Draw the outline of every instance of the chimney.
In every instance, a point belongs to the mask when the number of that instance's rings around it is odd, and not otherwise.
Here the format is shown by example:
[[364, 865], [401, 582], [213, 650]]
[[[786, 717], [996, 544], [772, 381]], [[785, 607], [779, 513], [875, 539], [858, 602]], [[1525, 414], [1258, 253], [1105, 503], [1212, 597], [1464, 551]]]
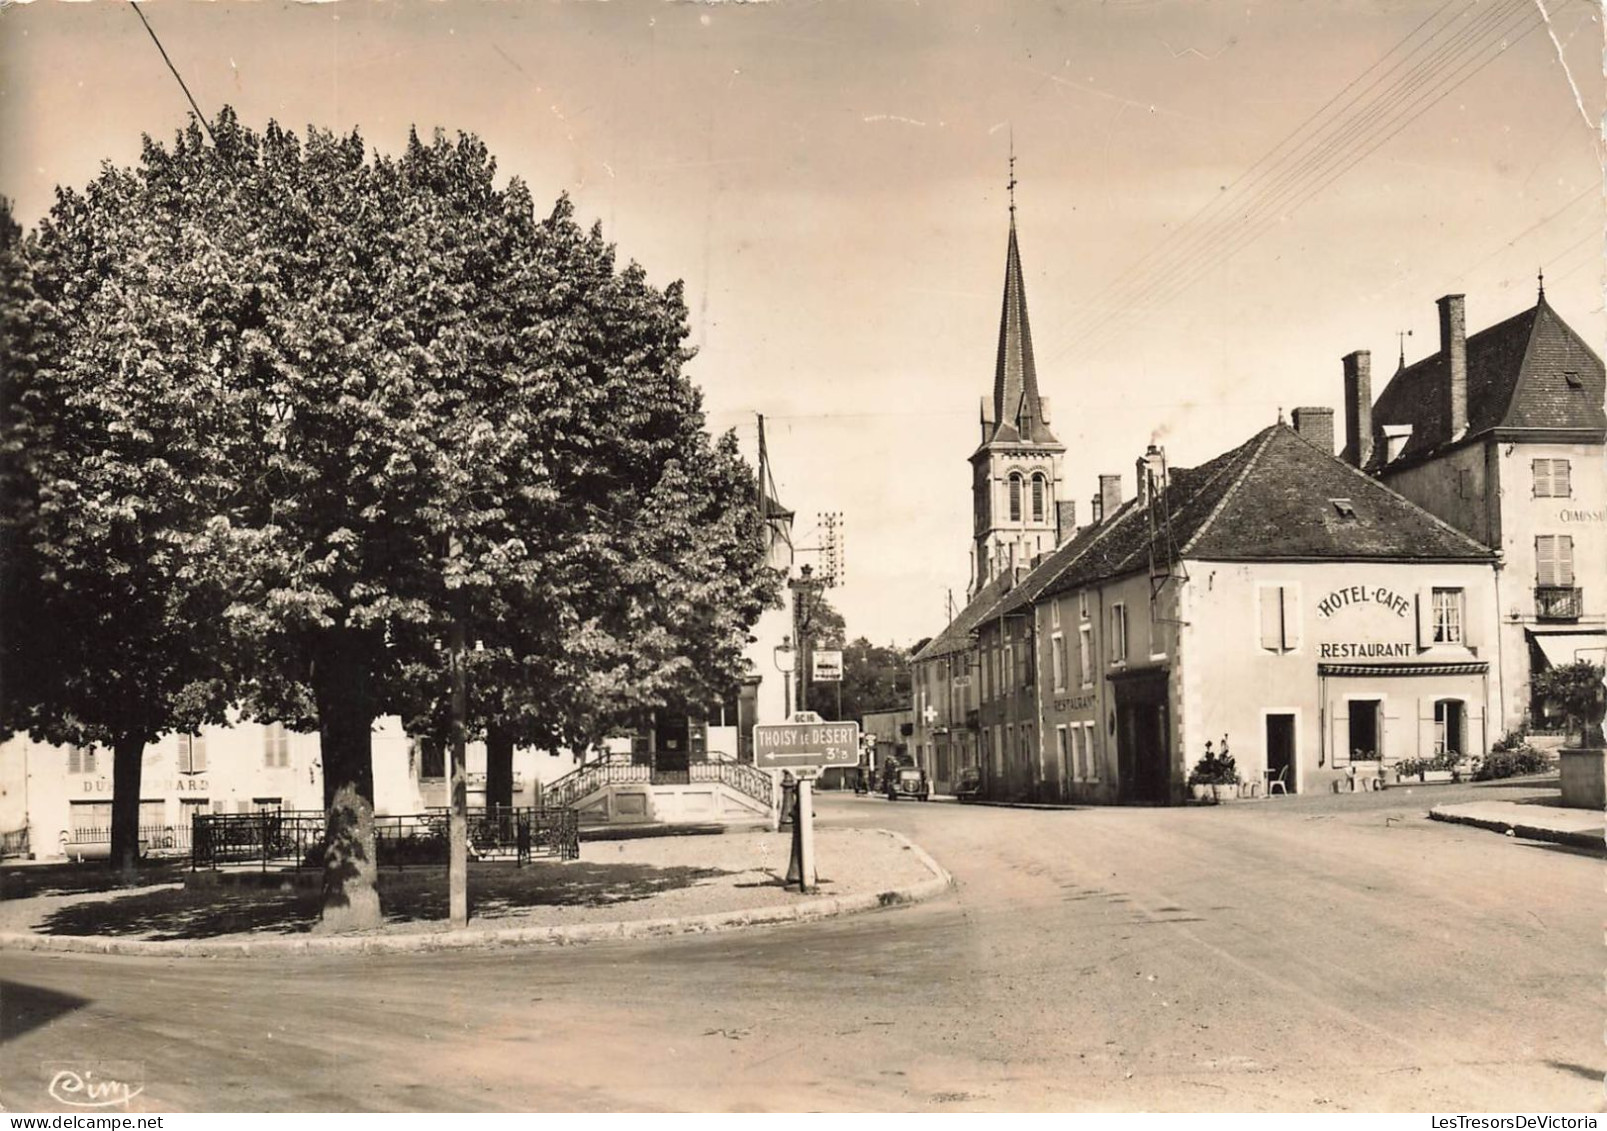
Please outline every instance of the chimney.
[[1113, 517], [1121, 505], [1121, 476], [1117, 474], [1100, 474], [1099, 478], [1099, 492], [1098, 503], [1101, 520]]
[[1326, 407], [1307, 406], [1294, 408], [1292, 415], [1294, 430], [1301, 436], [1324, 453], [1331, 456], [1334, 450], [1334, 412], [1332, 408]]
[[1075, 500], [1056, 500], [1056, 516], [1057, 522], [1056, 543], [1057, 547], [1073, 536], [1077, 531]]
[[1465, 434], [1468, 424], [1468, 395], [1464, 296], [1459, 294], [1444, 296], [1438, 300], [1440, 329], [1441, 351], [1447, 362], [1449, 388], [1449, 414], [1450, 440]]
[[1142, 505], [1148, 504], [1154, 491], [1165, 491], [1165, 464], [1163, 450], [1154, 444], [1149, 444], [1145, 454], [1136, 463], [1135, 477], [1138, 502]]
[[1103, 521], [1103, 500], [1100, 494], [1095, 494], [1091, 499], [1090, 513], [1092, 525], [1097, 525]]
[[1360, 350], [1343, 357], [1346, 441], [1343, 459], [1359, 468], [1366, 468], [1372, 457], [1373, 435], [1371, 418], [1370, 351]]

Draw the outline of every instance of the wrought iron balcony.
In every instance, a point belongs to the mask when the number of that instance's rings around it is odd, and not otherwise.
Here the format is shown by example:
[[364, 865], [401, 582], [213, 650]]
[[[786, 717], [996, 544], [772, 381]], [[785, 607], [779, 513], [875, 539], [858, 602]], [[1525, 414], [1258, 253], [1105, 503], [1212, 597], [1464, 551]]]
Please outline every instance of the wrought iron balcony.
[[1574, 587], [1540, 586], [1535, 589], [1536, 616], [1539, 621], [1575, 621], [1580, 618], [1582, 611], [1582, 590]]

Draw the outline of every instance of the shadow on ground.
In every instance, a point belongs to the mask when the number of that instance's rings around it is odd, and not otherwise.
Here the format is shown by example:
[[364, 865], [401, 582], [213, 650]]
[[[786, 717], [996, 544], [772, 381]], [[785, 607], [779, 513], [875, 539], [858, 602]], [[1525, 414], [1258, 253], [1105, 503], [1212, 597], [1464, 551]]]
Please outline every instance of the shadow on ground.
[[[42, 896], [64, 896], [114, 891], [128, 887], [121, 874], [102, 861], [80, 863], [36, 864], [0, 869], [0, 898], [7, 901]], [[188, 870], [188, 861], [147, 861], [141, 865], [136, 886], [179, 882]]]
[[[217, 887], [145, 890], [122, 896], [67, 905], [48, 914], [33, 930], [48, 935], [136, 936], [158, 941], [201, 939], [241, 932], [292, 934], [309, 932], [317, 923], [320, 898], [318, 890], [287, 886], [283, 889]], [[574, 862], [566, 864], [535, 863], [522, 869], [502, 864], [474, 865], [470, 873], [471, 916], [478, 922], [505, 920], [534, 907], [595, 907], [629, 903], [735, 873], [708, 868]], [[379, 886], [387, 924], [446, 920], [448, 913], [447, 879], [444, 867], [381, 872]]]

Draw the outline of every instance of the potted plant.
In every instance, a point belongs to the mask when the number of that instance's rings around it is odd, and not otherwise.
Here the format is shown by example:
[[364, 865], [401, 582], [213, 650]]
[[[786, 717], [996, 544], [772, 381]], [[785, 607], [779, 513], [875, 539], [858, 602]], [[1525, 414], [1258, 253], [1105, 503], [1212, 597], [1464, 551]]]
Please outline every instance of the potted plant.
[[1567, 740], [1560, 752], [1563, 806], [1601, 810], [1607, 802], [1607, 755], [1603, 749], [1602, 718], [1607, 702], [1607, 690], [1603, 684], [1603, 666], [1583, 659], [1570, 664], [1548, 668], [1532, 677], [1531, 688], [1536, 698], [1559, 707], [1567, 722]]
[[1195, 799], [1220, 802], [1224, 800], [1237, 799], [1239, 778], [1233, 757], [1224, 751], [1221, 755], [1216, 754], [1208, 742], [1205, 755], [1198, 761], [1188, 777], [1188, 784]]

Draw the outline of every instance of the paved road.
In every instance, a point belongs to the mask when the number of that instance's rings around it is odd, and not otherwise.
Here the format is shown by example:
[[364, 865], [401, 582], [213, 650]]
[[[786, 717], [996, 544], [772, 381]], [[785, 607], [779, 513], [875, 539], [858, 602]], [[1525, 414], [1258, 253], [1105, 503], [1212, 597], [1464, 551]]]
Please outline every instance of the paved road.
[[[3, 954], [6, 1049], [0, 1057], [0, 1102], [13, 1111], [44, 1108], [48, 1063], [132, 1060], [147, 1089], [133, 1104], [152, 1110], [266, 1109], [765, 1110], [813, 1109], [1601, 1110], [1603, 1096], [1601, 862], [1586, 855], [1423, 820], [1413, 797], [1394, 790], [1380, 798], [1299, 798], [1215, 809], [1030, 811], [827, 797], [824, 820], [890, 826], [911, 835], [956, 874], [955, 893], [927, 904], [819, 924], [647, 942], [376, 959], [170, 960]], [[854, 864], [824, 859], [823, 876]]]

